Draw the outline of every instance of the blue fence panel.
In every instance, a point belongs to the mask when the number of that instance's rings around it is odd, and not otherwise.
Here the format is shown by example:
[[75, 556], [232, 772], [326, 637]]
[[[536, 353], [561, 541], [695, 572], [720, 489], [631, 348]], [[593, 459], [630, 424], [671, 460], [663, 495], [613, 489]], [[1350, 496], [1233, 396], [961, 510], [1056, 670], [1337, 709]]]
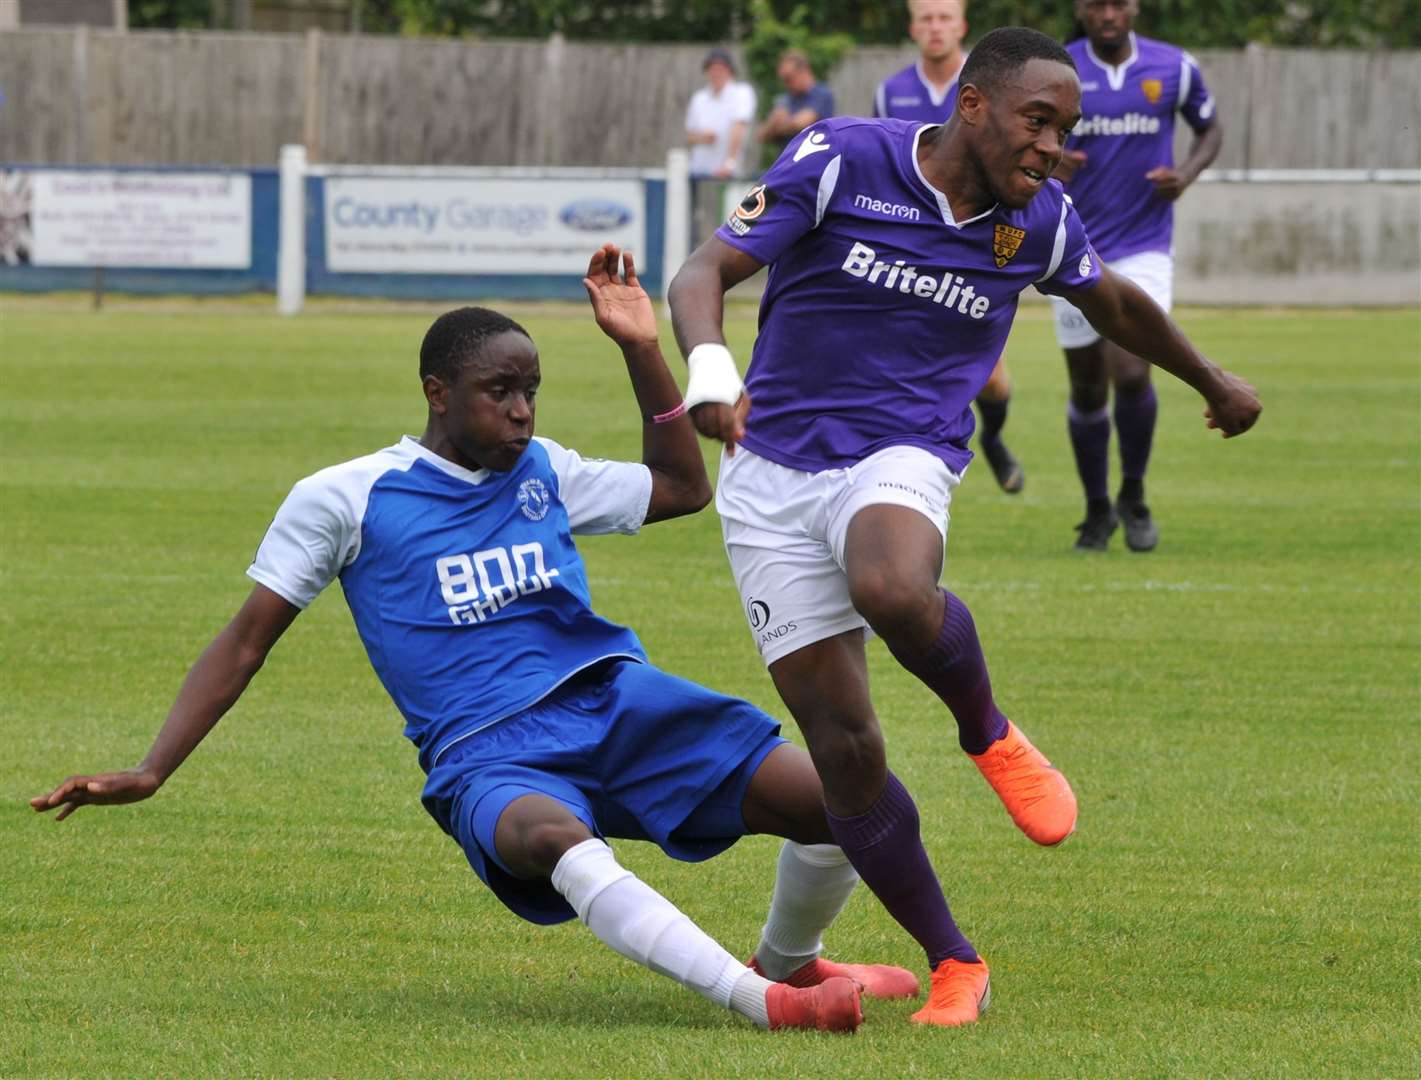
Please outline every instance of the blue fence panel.
[[[274, 290], [276, 285], [279, 211], [279, 183], [276, 169], [240, 169], [194, 166], [52, 166], [0, 165], [0, 171], [47, 172], [191, 173], [248, 174], [251, 178], [251, 265], [246, 269], [145, 268], [104, 266], [101, 285], [105, 291], [144, 294], [231, 294]], [[0, 265], [0, 291], [29, 292], [86, 291], [95, 287], [96, 269], [83, 267], [40, 267], [30, 264]]]
[[[505, 274], [358, 273], [335, 272], [326, 268], [326, 177], [306, 177], [306, 294], [445, 300], [492, 299], [580, 299], [585, 297], [580, 275], [511, 273]], [[666, 182], [661, 179], [642, 179], [645, 196], [645, 252], [637, 252], [638, 273], [648, 293], [660, 294], [664, 272], [664, 253]], [[589, 258], [597, 243], [595, 236], [589, 236]]]

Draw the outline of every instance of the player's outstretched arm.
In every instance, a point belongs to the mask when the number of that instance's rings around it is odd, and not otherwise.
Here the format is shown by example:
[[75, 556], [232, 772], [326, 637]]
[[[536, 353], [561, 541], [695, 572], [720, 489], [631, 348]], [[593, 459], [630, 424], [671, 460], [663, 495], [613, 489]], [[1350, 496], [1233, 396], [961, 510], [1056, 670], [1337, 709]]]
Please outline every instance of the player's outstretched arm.
[[127, 770], [69, 777], [51, 792], [30, 799], [30, 805], [39, 813], [59, 808], [56, 820], [62, 820], [86, 804], [115, 804], [137, 802], [154, 794], [241, 695], [277, 640], [300, 611], [268, 588], [257, 585], [236, 615], [208, 646], [190, 670], [149, 753], [139, 765]]
[[652, 489], [645, 522], [652, 522], [694, 513], [709, 503], [712, 491], [695, 435], [682, 403], [681, 393], [664, 360], [659, 346], [658, 327], [651, 301], [637, 277], [633, 256], [608, 243], [593, 255], [584, 282], [599, 327], [620, 346], [643, 419], [643, 462], [652, 473]]
[[729, 352], [725, 348], [723, 332], [724, 293], [759, 270], [762, 264], [713, 235], [692, 253], [671, 283], [668, 295], [676, 339], [692, 371], [686, 397], [695, 427], [703, 436], [724, 442], [731, 454], [744, 434], [744, 422], [751, 404]]
[[1263, 408], [1252, 385], [1219, 367], [1201, 355], [1174, 322], [1138, 285], [1105, 267], [1095, 287], [1064, 295], [1080, 310], [1097, 331], [1126, 350], [1145, 359], [1195, 388], [1207, 401], [1204, 416], [1209, 427], [1221, 430], [1225, 438], [1241, 434], [1253, 426]]

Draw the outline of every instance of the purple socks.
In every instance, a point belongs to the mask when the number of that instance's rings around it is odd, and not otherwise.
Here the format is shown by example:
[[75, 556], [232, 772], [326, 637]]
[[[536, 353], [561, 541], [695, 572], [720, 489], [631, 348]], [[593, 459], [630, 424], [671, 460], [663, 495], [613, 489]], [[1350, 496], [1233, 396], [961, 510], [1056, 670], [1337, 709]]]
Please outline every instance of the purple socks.
[[1118, 434], [1123, 487], [1141, 490], [1152, 447], [1158, 409], [1157, 397], [1152, 384], [1147, 384], [1145, 392], [1129, 398], [1116, 390], [1113, 413], [1115, 427]]
[[979, 754], [1007, 733], [1007, 719], [995, 705], [983, 652], [970, 611], [961, 599], [943, 588], [944, 606], [943, 621], [937, 637], [926, 653], [910, 656], [894, 652], [900, 663], [925, 684], [948, 706], [958, 725], [960, 746], [969, 754]]
[[1068, 408], [1068, 426], [1077, 468], [1088, 504], [1108, 503], [1108, 453], [1111, 430], [1110, 412], [1104, 407], [1089, 413], [1080, 412], [1073, 403]]
[[921, 841], [918, 810], [910, 794], [890, 770], [886, 786], [876, 802], [864, 814], [841, 818], [825, 809], [830, 829], [847, 858], [890, 915], [925, 949], [930, 967], [934, 969], [946, 958], [975, 963], [978, 954], [955, 923]]

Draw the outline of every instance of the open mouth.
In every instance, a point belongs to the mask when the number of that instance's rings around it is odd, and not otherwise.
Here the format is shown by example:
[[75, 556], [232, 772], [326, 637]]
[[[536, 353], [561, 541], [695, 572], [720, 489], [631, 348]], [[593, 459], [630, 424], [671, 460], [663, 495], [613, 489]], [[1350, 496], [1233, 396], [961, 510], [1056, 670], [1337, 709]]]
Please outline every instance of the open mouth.
[[1026, 167], [1022, 167], [1020, 171], [1025, 175], [1032, 185], [1038, 187], [1042, 185], [1047, 176], [1047, 173]]

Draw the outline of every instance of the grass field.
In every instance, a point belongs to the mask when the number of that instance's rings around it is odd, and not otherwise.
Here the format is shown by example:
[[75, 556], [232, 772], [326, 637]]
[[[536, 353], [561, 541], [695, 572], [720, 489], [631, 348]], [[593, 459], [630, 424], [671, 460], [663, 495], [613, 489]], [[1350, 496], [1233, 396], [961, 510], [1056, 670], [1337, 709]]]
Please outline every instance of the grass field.
[[[0, 796], [0, 1077], [97, 1076], [877, 1077], [1418, 1076], [1421, 1064], [1421, 317], [1409, 312], [1183, 311], [1179, 317], [1205, 350], [1255, 381], [1267, 406], [1259, 428], [1236, 442], [1205, 433], [1192, 393], [1166, 382], [1149, 494], [1164, 537], [1155, 555], [1076, 556], [1070, 549], [1080, 501], [1065, 434], [1063, 366], [1040, 308], [1023, 314], [1009, 350], [1018, 390], [1008, 435], [1029, 473], [1024, 496], [999, 495], [985, 469], [971, 472], [955, 500], [945, 580], [974, 606], [1002, 705], [1071, 777], [1081, 801], [1080, 832], [1060, 850], [1035, 850], [1012, 826], [963, 754], [941, 706], [874, 647], [875, 690], [893, 763], [921, 804], [926, 840], [959, 919], [993, 966], [993, 1010], [970, 1030], [917, 1030], [907, 1003], [871, 1003], [858, 1036], [768, 1035], [603, 949], [580, 924], [535, 929], [503, 911], [417, 803], [421, 774], [334, 588], [294, 625], [244, 699], [155, 800], [134, 807], [86, 809], [59, 826], [23, 803], [71, 772], [124, 767], [143, 755], [186, 668], [249, 590], [243, 572], [274, 508], [296, 478], [423, 428], [415, 355], [429, 312], [317, 313], [282, 321], [260, 309], [91, 312], [0, 300]], [[730, 583], [712, 510], [633, 538], [596, 538], [583, 544], [599, 609], [636, 627], [660, 665], [778, 711]], [[541, 346], [545, 377], [538, 430], [598, 456], [636, 456], [640, 430], [617, 355], [579, 308], [515, 308]], [[777, 842], [754, 837], [708, 865], [677, 865], [646, 844], [619, 844], [622, 859], [737, 954], [754, 947], [768, 898]], [[862, 888], [828, 938], [830, 955], [923, 966], [915, 947]], [[734, 311], [731, 342], [747, 356], [754, 312]]]

